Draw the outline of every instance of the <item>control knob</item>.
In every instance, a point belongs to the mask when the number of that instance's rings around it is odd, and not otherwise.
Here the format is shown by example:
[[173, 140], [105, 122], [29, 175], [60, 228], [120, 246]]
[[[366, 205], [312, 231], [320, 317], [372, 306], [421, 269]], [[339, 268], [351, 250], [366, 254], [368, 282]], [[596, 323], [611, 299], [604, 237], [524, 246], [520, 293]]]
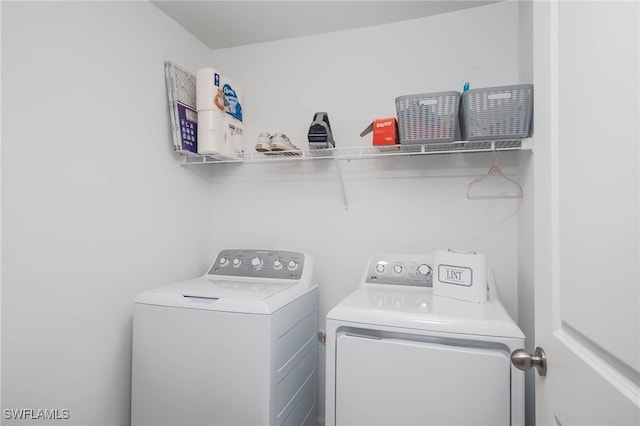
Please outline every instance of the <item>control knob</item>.
[[273, 267], [275, 270], [279, 270], [283, 267], [283, 263], [279, 260], [275, 259], [273, 263]]
[[416, 269], [416, 276], [421, 279], [428, 279], [432, 277], [432, 269], [429, 265], [425, 264], [420, 264]]
[[219, 265], [222, 267], [225, 267], [229, 264], [229, 260], [225, 257], [220, 257], [219, 261]]
[[258, 257], [255, 257], [251, 259], [251, 268], [256, 271], [261, 269], [264, 264], [264, 260], [262, 258]]
[[288, 269], [291, 271], [295, 271], [298, 267], [298, 263], [294, 260], [290, 260], [287, 265]]
[[232, 263], [235, 268], [241, 267], [240, 266], [242, 262], [241, 259], [237, 258], [235, 258]]

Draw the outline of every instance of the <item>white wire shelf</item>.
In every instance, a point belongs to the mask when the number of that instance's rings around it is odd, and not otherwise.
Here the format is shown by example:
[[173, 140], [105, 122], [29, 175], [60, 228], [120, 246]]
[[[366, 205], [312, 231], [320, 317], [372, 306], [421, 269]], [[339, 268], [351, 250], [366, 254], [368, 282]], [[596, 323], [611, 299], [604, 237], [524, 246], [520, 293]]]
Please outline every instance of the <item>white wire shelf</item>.
[[459, 141], [443, 143], [439, 143], [380, 146], [344, 147], [322, 149], [273, 152], [268, 153], [254, 152], [247, 152], [235, 156], [225, 155], [200, 155], [194, 154], [184, 155], [184, 165], [218, 164], [233, 163], [262, 163], [325, 160], [329, 159], [338, 160], [350, 160], [393, 157], [394, 156], [410, 156], [434, 154], [444, 154], [524, 150], [532, 150], [531, 138], [523, 139], [483, 141]]

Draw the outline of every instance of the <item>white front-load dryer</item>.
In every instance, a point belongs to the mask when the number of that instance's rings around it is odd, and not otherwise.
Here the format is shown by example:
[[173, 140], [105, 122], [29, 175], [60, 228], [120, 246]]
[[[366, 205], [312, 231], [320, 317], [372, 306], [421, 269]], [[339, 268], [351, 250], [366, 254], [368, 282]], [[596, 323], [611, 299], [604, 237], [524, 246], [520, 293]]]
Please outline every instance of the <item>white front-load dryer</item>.
[[132, 425], [302, 425], [316, 424], [317, 360], [317, 322], [318, 288], [313, 279], [313, 259], [302, 252], [271, 250], [229, 249], [220, 251], [215, 261], [204, 276], [141, 293], [134, 301], [132, 369]]
[[486, 304], [464, 301], [432, 295], [432, 259], [430, 255], [389, 255], [371, 257], [358, 288], [327, 314], [326, 367], [326, 425], [385, 425], [524, 425], [524, 372], [511, 367], [510, 353], [524, 347], [524, 335], [510, 317], [498, 299], [492, 274], [488, 277], [489, 296]]

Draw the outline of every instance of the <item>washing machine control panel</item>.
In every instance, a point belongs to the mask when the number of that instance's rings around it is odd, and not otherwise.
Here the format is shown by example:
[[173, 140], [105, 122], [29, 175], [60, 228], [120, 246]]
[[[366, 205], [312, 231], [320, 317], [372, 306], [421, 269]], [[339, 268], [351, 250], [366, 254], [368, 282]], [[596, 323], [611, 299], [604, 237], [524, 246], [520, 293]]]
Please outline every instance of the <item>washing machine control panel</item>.
[[369, 262], [366, 274], [365, 282], [369, 283], [398, 285], [431, 287], [433, 275], [432, 262], [432, 257], [428, 255], [378, 255], [372, 257]]
[[215, 261], [206, 275], [221, 276], [248, 277], [287, 279], [297, 280], [301, 278], [303, 273], [305, 260], [305, 254], [300, 252], [271, 250], [247, 249], [227, 249], [219, 252]]

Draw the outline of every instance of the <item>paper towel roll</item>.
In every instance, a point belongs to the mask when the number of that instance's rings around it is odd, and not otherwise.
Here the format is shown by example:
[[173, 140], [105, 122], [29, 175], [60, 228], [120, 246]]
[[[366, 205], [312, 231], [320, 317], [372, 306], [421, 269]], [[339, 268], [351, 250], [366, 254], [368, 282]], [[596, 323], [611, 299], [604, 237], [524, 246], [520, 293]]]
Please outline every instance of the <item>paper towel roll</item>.
[[224, 98], [224, 109], [226, 113], [243, 122], [242, 100], [241, 89], [236, 85], [226, 76], [221, 76], [221, 81], [220, 85]]
[[225, 114], [222, 120], [222, 124], [224, 133], [224, 144], [222, 148], [222, 154], [232, 154], [234, 155], [240, 153], [244, 150], [244, 143], [242, 122], [227, 114]]
[[222, 95], [221, 88], [220, 75], [216, 69], [212, 68], [202, 68], [197, 71], [196, 78], [196, 109], [198, 112], [208, 110], [221, 110], [215, 103], [215, 98]]
[[235, 131], [233, 139], [236, 152], [243, 153], [245, 149], [244, 130], [242, 121], [235, 120]]
[[217, 110], [207, 110], [198, 112], [198, 153], [202, 155], [205, 154], [217, 154], [223, 152], [224, 136], [222, 129], [222, 120], [224, 113]]

